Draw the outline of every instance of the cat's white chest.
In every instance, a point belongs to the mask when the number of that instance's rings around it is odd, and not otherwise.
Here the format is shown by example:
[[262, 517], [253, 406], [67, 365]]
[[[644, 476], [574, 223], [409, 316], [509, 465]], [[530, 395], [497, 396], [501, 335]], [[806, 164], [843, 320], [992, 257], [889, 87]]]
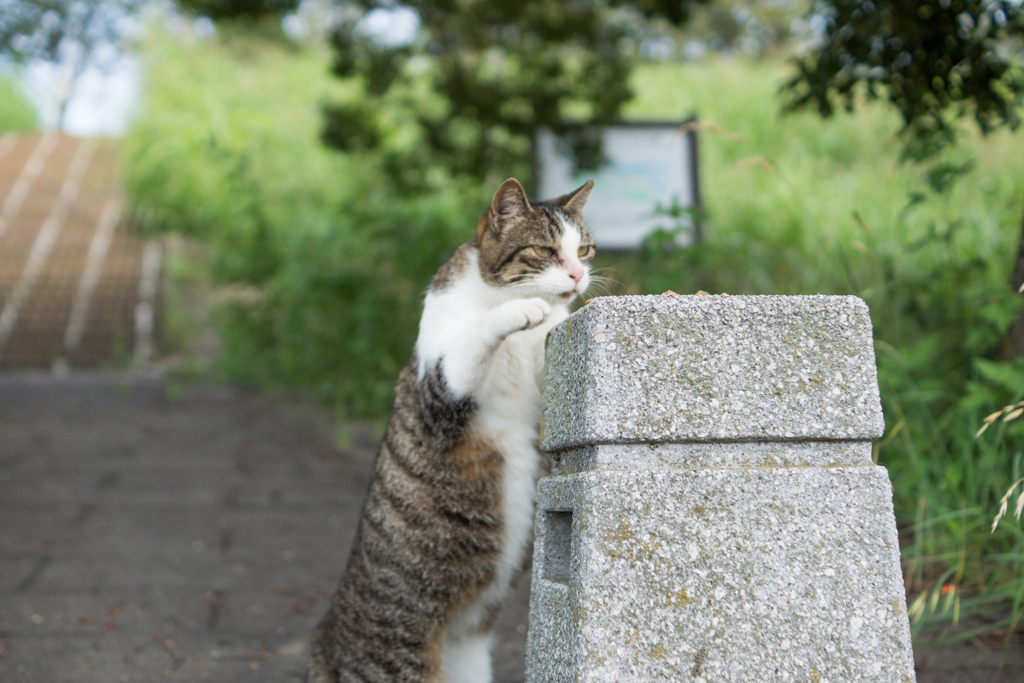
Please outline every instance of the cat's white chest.
[[520, 330], [520, 322], [496, 336], [494, 331], [502, 327], [502, 311], [519, 314], [506, 293], [494, 291], [476, 276], [474, 262], [464, 277], [443, 291], [428, 293], [417, 348], [421, 371], [440, 362], [449, 389], [457, 396], [471, 396], [477, 408], [468, 428], [498, 448], [503, 457], [501, 510], [504, 539], [493, 582], [452, 626], [469, 628], [483, 618], [488, 606], [500, 602], [507, 593], [511, 579], [518, 572], [532, 531], [536, 480], [542, 467], [542, 456], [538, 449], [545, 339], [549, 330], [568, 315], [567, 305], [551, 305], [543, 320], [530, 329]]
[[479, 399], [480, 408], [474, 426], [498, 446], [504, 457], [502, 509], [503, 513], [504, 541], [494, 583], [487, 598], [502, 600], [512, 578], [520, 568], [524, 552], [532, 534], [536, 482], [542, 466], [542, 456], [538, 449], [544, 355], [544, 340], [548, 330], [567, 314], [553, 311], [553, 317], [536, 328], [510, 335], [496, 351]]

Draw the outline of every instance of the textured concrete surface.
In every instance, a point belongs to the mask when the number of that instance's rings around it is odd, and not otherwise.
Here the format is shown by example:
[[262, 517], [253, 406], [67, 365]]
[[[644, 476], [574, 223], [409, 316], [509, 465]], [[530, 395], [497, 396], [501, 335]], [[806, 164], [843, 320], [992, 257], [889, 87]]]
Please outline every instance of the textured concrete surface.
[[883, 433], [870, 322], [865, 304], [855, 297], [648, 297], [601, 297], [579, 311], [549, 333], [544, 394], [544, 446], [555, 458], [552, 476], [540, 481], [535, 532], [537, 536], [526, 673], [528, 681], [791, 681], [912, 683], [915, 675], [890, 483], [886, 471], [870, 462], [870, 441]]
[[[586, 681], [899, 681], [912, 680], [913, 665], [889, 483], [885, 469], [876, 467], [604, 470], [544, 479], [537, 495], [541, 510], [571, 510], [574, 537], [567, 580], [535, 579], [530, 643], [543, 670], [537, 681], [574, 680], [575, 671]], [[538, 529], [537, 568], [545, 567], [548, 549], [544, 529]], [[558, 668], [549, 668], [543, 663], [554, 650]]]
[[550, 452], [595, 443], [840, 439], [870, 440], [881, 436], [884, 425], [879, 401], [870, 322], [866, 305], [857, 297], [792, 296], [650, 296], [598, 297], [548, 333], [543, 447]]
[[656, 444], [601, 444], [570, 449], [553, 454], [553, 474], [567, 474], [597, 469], [637, 469], [660, 468], [727, 467], [825, 467], [867, 465], [872, 464], [871, 444], [864, 442], [766, 442]]

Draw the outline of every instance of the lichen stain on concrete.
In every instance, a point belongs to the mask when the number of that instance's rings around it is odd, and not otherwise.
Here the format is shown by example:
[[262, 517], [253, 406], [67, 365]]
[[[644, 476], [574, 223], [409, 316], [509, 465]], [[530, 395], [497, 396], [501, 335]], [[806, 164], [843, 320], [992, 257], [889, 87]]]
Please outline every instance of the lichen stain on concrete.
[[683, 607], [694, 602], [694, 599], [689, 596], [685, 588], [665, 596], [666, 598], [667, 606], [676, 607]]
[[703, 672], [704, 663], [707, 656], [707, 646], [702, 646], [698, 651], [695, 657], [695, 661], [694, 666], [691, 672], [691, 676], [695, 678], [701, 675]]
[[588, 607], [578, 602], [573, 605], [572, 618], [573, 624], [578, 630], [582, 628], [589, 615]]
[[649, 654], [650, 658], [655, 660], [664, 659], [670, 652], [660, 643], [650, 650]]
[[616, 529], [606, 529], [604, 533], [610, 538], [620, 543], [632, 540], [634, 535], [628, 522], [622, 521]]

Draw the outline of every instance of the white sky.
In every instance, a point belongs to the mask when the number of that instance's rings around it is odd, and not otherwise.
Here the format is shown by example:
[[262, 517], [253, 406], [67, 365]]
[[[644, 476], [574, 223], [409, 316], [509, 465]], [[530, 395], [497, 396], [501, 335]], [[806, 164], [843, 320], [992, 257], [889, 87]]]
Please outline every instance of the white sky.
[[[104, 71], [94, 67], [87, 69], [79, 79], [68, 106], [64, 128], [67, 133], [78, 136], [122, 136], [140, 99], [141, 80], [138, 62], [134, 57], [124, 56], [111, 69]], [[21, 80], [23, 89], [38, 112], [40, 127], [44, 129], [56, 128], [58, 121], [60, 94], [66, 91], [68, 86], [66, 70], [60, 66], [42, 62], [32, 62], [24, 69]]]

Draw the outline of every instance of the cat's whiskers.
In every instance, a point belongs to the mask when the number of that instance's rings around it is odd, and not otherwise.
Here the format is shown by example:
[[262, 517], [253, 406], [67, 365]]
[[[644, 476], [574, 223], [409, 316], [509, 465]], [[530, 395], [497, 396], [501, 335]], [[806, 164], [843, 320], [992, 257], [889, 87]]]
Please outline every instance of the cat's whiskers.
[[621, 282], [612, 278], [598, 275], [590, 274], [590, 281], [584, 294], [608, 295], [611, 293], [613, 286], [621, 285]]
[[[564, 295], [572, 290], [556, 291], [552, 286], [550, 282], [545, 282], [547, 270], [537, 273], [532, 273], [518, 276], [517, 281], [510, 286], [515, 288], [515, 291], [525, 297], [537, 297], [548, 298], [553, 296], [560, 297], [565, 302]], [[574, 295], [582, 295], [582, 291]]]
[[[525, 298], [534, 297], [548, 298], [554, 296], [559, 297], [564, 293], [553, 290], [550, 281], [545, 281], [548, 270], [539, 272], [527, 273], [520, 273], [502, 279], [503, 286], [515, 292], [517, 296]], [[621, 286], [621, 282], [613, 278], [597, 274], [612, 269], [607, 267], [588, 271], [588, 286], [573, 296], [602, 296], [611, 294], [615, 288]]]
[[534, 282], [535, 277], [521, 280], [510, 286], [514, 288], [515, 292], [523, 298], [539, 297], [546, 298], [552, 294], [547, 288], [540, 286]]

